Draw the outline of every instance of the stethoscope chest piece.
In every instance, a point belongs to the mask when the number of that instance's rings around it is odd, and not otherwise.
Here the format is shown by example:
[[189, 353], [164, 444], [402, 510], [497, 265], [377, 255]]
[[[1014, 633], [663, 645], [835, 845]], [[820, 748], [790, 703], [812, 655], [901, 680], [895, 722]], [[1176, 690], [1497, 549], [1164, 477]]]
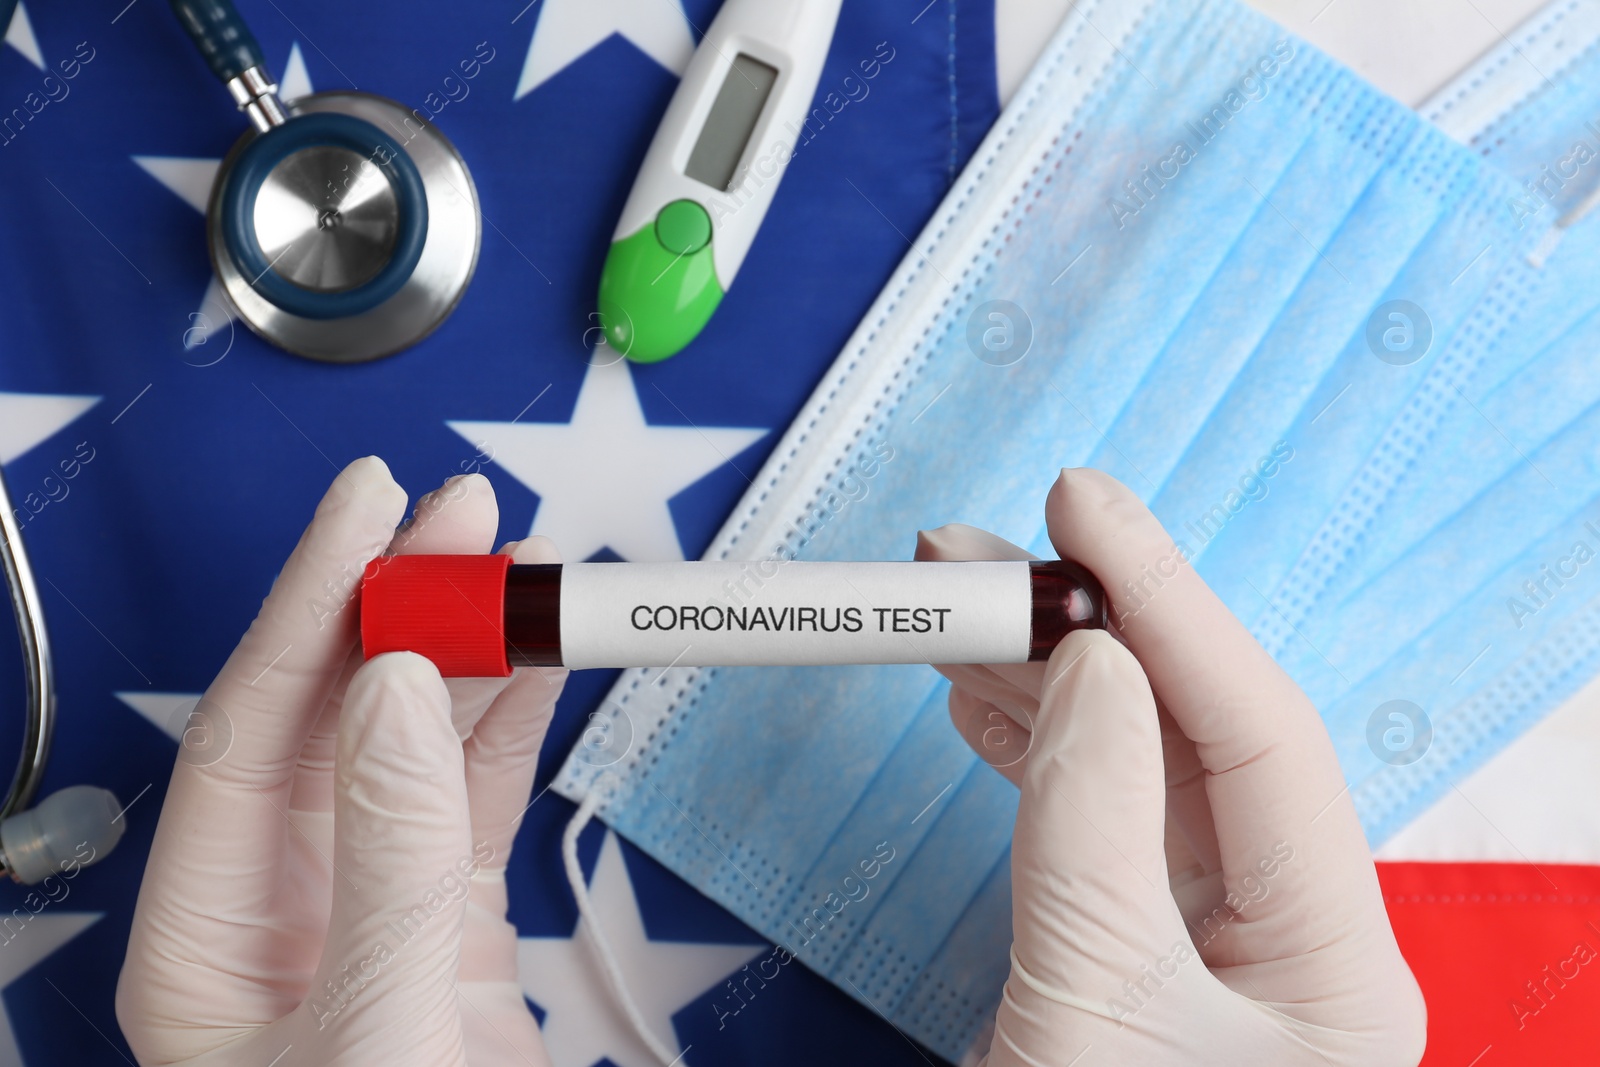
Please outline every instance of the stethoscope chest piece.
[[393, 353], [422, 340], [450, 314], [473, 276], [481, 240], [477, 194], [465, 162], [447, 138], [394, 101], [363, 92], [315, 93], [292, 102], [285, 121], [243, 134], [220, 166], [207, 211], [209, 253], [219, 281], [238, 316], [266, 340], [296, 354], [327, 362], [361, 362]]

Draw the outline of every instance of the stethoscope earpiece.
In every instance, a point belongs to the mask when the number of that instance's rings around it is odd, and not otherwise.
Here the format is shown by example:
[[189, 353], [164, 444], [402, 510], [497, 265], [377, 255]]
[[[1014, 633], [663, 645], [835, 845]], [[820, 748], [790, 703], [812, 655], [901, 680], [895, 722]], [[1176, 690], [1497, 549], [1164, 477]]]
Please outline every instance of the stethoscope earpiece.
[[78, 868], [100, 861], [120, 841], [126, 827], [122, 809], [115, 795], [106, 789], [88, 785], [77, 785], [58, 790], [33, 807], [0, 820], [0, 858], [5, 872], [17, 883], [32, 885], [60, 872], [74, 877]]
[[172, 0], [172, 7], [219, 79], [252, 123], [219, 167], [208, 208], [208, 241], [213, 268], [233, 309], [254, 332], [289, 352], [328, 362], [361, 362], [394, 353], [421, 340], [448, 316], [460, 299], [475, 269], [481, 236], [476, 189], [464, 161], [448, 139], [395, 101], [361, 92], [319, 92], [283, 105], [254, 38], [228, 0]]

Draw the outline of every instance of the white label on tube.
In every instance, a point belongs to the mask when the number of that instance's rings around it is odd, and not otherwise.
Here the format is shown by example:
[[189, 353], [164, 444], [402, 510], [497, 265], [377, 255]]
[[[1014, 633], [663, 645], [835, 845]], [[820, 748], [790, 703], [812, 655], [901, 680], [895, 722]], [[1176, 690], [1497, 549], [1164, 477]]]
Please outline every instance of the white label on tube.
[[580, 563], [563, 566], [560, 594], [561, 660], [570, 668], [889, 663], [994, 663], [1027, 661], [1031, 634], [1031, 584], [1027, 561], [878, 563], [772, 562]]

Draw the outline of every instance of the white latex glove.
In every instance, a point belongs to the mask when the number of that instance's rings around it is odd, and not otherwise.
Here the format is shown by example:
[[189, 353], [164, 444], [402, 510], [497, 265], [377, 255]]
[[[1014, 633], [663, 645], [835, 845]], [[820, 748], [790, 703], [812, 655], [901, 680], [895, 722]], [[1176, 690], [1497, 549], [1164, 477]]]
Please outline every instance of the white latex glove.
[[[141, 1065], [389, 1065], [548, 1065], [540, 1034], [516, 979], [516, 932], [506, 920], [505, 864], [530, 795], [536, 758], [566, 671], [523, 668], [508, 679], [441, 679], [429, 660], [399, 652], [361, 663], [354, 590], [366, 562], [381, 552], [482, 553], [490, 549], [499, 519], [492, 487], [480, 474], [457, 477], [420, 501], [411, 524], [397, 532], [408, 499], [380, 459], [354, 461], [336, 478], [246, 634], [211, 685], [181, 745], [143, 881], [117, 995], [117, 1018]], [[503, 548], [522, 563], [559, 560], [548, 541], [532, 539]]]
[[[986, 1065], [1213, 1064], [1383, 1067], [1418, 1063], [1425, 1039], [1425, 1003], [1391, 932], [1368, 848], [1317, 709], [1175, 551], [1173, 541], [1133, 493], [1098, 470], [1064, 470], [1047, 499], [1047, 523], [1054, 549], [1089, 568], [1106, 587], [1122, 641], [1104, 632], [1074, 632], [1043, 665], [941, 667], [952, 682], [951, 719], [970, 745], [1022, 789], [1013, 845], [1013, 960]], [[1026, 551], [972, 527], [948, 526], [919, 536], [920, 559], [1021, 559]]]

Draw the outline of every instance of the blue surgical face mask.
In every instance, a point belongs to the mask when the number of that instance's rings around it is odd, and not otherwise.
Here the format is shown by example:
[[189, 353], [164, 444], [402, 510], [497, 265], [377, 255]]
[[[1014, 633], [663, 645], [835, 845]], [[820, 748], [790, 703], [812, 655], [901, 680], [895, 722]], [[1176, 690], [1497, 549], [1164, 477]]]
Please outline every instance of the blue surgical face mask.
[[[1600, 398], [1600, 374], [1590, 356], [1597, 327], [1594, 258], [1585, 247], [1594, 229], [1573, 218], [1573, 210], [1600, 186], [1600, 95], [1592, 91], [1595, 61], [1586, 49], [1600, 33], [1600, 4], [1564, 0], [1553, 5], [1431, 101], [1423, 112], [1516, 180], [1519, 187], [1502, 206], [1532, 249], [1505, 262], [1466, 329], [1447, 344], [1425, 383], [1385, 431], [1385, 439], [1347, 483], [1288, 577], [1266, 590], [1282, 613], [1257, 627], [1264, 644], [1276, 653], [1294, 643], [1296, 630], [1312, 624], [1326, 594], [1361, 588], [1514, 468], [1546, 446]], [[1550, 518], [1562, 510], [1541, 504], [1525, 511]], [[1551, 236], [1575, 234], [1576, 247], [1552, 244]], [[1243, 539], [1218, 553], [1247, 550]]]
[[[1502, 327], [1486, 335], [1445, 392], [1436, 389], [1425, 417], [1390, 430], [1404, 445], [1370, 457], [1274, 595], [1281, 609], [1254, 619], [1257, 634], [1335, 720], [1358, 726], [1364, 710], [1379, 728], [1335, 734], [1355, 798], [1374, 841], [1380, 841], [1595, 674], [1600, 660], [1600, 481], [1600, 374], [1592, 355], [1600, 344], [1600, 214], [1592, 210], [1600, 182], [1600, 2], [1565, 0], [1552, 5], [1424, 106], [1424, 113], [1518, 183], [1504, 210], [1535, 244], [1503, 267], [1485, 302]], [[1411, 706], [1397, 720], [1378, 712], [1395, 698]], [[1381, 743], [1390, 727], [1395, 746]]]
[[[708, 552], [710, 559], [903, 559], [917, 529], [959, 519], [1043, 549], [1042, 499], [1058, 468], [1093, 462], [1114, 472], [1153, 504], [1179, 541], [1190, 519], [1211, 532], [1188, 546], [1240, 615], [1259, 614], [1260, 593], [1292, 571], [1307, 539], [1446, 351], [1481, 317], [1485, 291], [1537, 242], [1503, 210], [1518, 184], [1411, 112], [1232, 0], [1083, 0], [1072, 13]], [[1008, 967], [1010, 923], [1009, 839], [1017, 793], [949, 729], [944, 684], [925, 667], [627, 671], [555, 785], [729, 910], [937, 1053], [957, 1060], [993, 1014]], [[1227, 540], [1253, 522], [1265, 572], [1249, 569]], [[1422, 322], [1407, 307], [1427, 307], [1429, 338], [1423, 358], [1408, 359]], [[1351, 419], [1317, 418], [1318, 406], [1349, 401]], [[750, 563], [756, 578], [782, 582], [781, 563]], [[1354, 726], [1330, 718], [1336, 737]]]
[[[1595, 252], [1600, 233], [1591, 199], [1600, 193], [1600, 62], [1593, 49], [1600, 36], [1600, 3], [1568, 0], [1551, 6], [1506, 44], [1461, 77], [1460, 87], [1441, 92], [1433, 108], [1451, 131], [1519, 182], [1518, 197], [1509, 207], [1524, 228], [1540, 235], [1539, 263], [1515, 262], [1503, 288], [1520, 290], [1525, 307], [1496, 364], [1500, 373], [1486, 380], [1473, 399], [1480, 412], [1460, 412], [1456, 418], [1491, 422], [1501, 431], [1488, 440], [1480, 434], [1457, 455], [1435, 452], [1418, 476], [1442, 487], [1425, 508], [1394, 523], [1361, 574], [1366, 578], [1519, 461], [1542, 448], [1600, 398], [1600, 374], [1593, 356], [1600, 331], [1600, 268]], [[1549, 70], [1556, 80], [1548, 86], [1538, 70]]]

